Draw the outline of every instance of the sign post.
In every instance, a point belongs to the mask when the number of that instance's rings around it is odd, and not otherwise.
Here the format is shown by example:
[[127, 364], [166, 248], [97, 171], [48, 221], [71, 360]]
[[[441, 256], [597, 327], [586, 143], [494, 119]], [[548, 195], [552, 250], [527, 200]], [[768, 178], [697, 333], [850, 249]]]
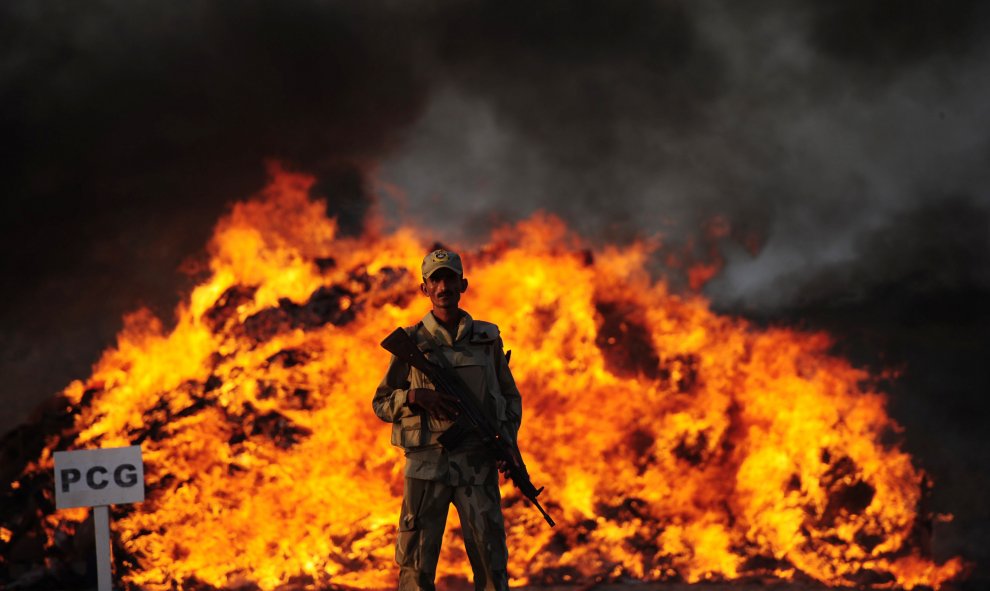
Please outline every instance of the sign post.
[[111, 591], [111, 552], [109, 522], [109, 505], [142, 502], [144, 498], [144, 474], [140, 446], [59, 452], [54, 452], [56, 497], [56, 509], [93, 506], [98, 586], [99, 591]]

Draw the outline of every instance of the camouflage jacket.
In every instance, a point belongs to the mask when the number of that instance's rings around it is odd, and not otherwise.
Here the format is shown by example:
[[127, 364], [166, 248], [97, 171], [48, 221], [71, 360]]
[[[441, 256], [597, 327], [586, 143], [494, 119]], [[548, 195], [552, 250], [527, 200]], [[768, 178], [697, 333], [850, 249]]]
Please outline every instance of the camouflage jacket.
[[[492, 461], [480, 447], [480, 441], [469, 439], [452, 454], [443, 449], [436, 439], [451, 425], [451, 421], [434, 418], [418, 407], [407, 403], [408, 391], [414, 388], [434, 388], [426, 376], [393, 356], [385, 375], [375, 392], [373, 406], [376, 415], [384, 421], [392, 423], [391, 443], [404, 449], [407, 457], [406, 476], [431, 480], [449, 479], [455, 485], [462, 481], [479, 484], [489, 476]], [[448, 365], [454, 368], [476, 397], [485, 413], [507, 435], [515, 438], [521, 422], [522, 410], [521, 398], [508, 366], [498, 328], [495, 324], [474, 320], [467, 313], [463, 314], [454, 339], [429, 311], [421, 322], [405, 329], [428, 358], [436, 362], [436, 355], [443, 355]]]

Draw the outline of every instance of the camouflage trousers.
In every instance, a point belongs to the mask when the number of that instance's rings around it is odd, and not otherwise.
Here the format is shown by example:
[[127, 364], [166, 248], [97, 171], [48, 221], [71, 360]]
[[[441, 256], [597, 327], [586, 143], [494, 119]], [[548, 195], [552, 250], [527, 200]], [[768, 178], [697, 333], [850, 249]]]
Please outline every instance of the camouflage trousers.
[[396, 561], [400, 568], [398, 591], [435, 591], [434, 582], [449, 505], [453, 503], [458, 512], [462, 528], [465, 547], [473, 572], [475, 591], [507, 591], [507, 552], [498, 481], [479, 485], [467, 484], [455, 487], [443, 481], [415, 479], [406, 477], [405, 486], [396, 546]]

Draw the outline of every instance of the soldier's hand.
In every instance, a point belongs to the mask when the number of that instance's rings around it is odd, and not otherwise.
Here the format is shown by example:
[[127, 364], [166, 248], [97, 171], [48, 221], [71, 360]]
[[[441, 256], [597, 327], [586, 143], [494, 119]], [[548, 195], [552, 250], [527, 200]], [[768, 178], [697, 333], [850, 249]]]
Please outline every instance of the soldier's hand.
[[508, 469], [508, 463], [504, 460], [496, 460], [495, 464], [498, 471], [501, 473], [505, 474]]
[[457, 398], [434, 390], [422, 388], [417, 388], [409, 391], [408, 400], [409, 404], [415, 404], [421, 407], [436, 418], [453, 420], [458, 415]]

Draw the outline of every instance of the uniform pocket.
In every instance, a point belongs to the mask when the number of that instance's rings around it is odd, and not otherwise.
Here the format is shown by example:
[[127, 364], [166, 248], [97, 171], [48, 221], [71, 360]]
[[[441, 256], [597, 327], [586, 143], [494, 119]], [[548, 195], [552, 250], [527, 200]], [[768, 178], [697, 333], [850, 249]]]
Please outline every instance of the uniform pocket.
[[407, 513], [401, 516], [400, 521], [398, 528], [398, 532], [404, 532], [413, 531], [417, 529], [416, 516], [412, 513]]
[[421, 417], [417, 414], [410, 414], [410, 415], [401, 417], [400, 420], [401, 429], [405, 431], [406, 430], [417, 430], [421, 429]]
[[400, 443], [403, 448], [416, 447], [422, 445], [422, 421], [420, 415], [411, 415], [400, 418]]
[[395, 552], [395, 560], [400, 566], [411, 567], [418, 567], [419, 563], [419, 537], [420, 533], [416, 521], [416, 516], [411, 513], [404, 513], [401, 517], [398, 529]]

